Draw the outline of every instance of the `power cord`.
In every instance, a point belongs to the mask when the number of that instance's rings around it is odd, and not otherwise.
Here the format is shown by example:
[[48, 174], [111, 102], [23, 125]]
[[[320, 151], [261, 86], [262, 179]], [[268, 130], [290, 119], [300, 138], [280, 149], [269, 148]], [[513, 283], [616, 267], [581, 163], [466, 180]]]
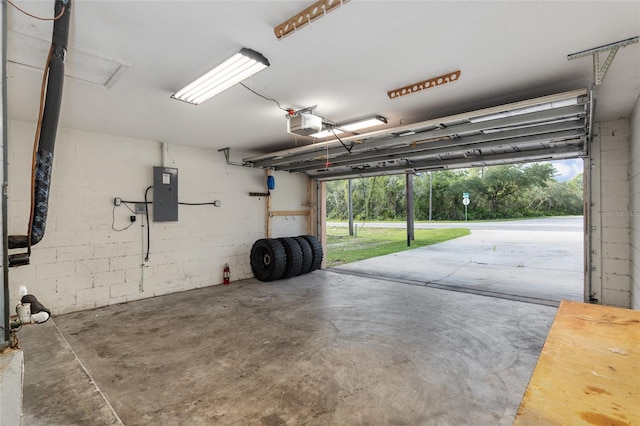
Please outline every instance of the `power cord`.
[[219, 203], [214, 201], [214, 202], [195, 203], [181, 202], [177, 203], [180, 205], [201, 206], [202, 205], [211, 205], [218, 206], [219, 204]]
[[52, 18], [46, 18], [37, 16], [30, 13], [22, 9], [18, 6], [12, 1], [11, 0], [7, 0], [7, 4], [8, 3], [19, 11], [28, 16], [39, 20], [48, 21], [54, 21], [59, 19], [64, 15], [66, 8], [67, 7], [63, 5], [60, 13], [56, 16]]
[[353, 143], [348, 147], [341, 139], [336, 133], [333, 127], [330, 128], [330, 129], [333, 134], [339, 141], [342, 145], [348, 152], [350, 154], [353, 147], [354, 146]]
[[239, 84], [256, 95], [266, 100], [274, 102], [280, 109], [289, 113], [290, 113], [290, 109], [284, 108], [281, 105], [277, 100], [268, 97], [263, 95], [252, 89], [243, 83]]
[[145, 262], [149, 262], [150, 242], [150, 224], [148, 210], [148, 191], [153, 188], [153, 186], [149, 186], [145, 191], [144, 195], [145, 205], [146, 215], [145, 213], [146, 218], [147, 232], [147, 249], [145, 258]]
[[[150, 224], [148, 206], [154, 202], [148, 200], [148, 191], [154, 187], [150, 186], [145, 189], [144, 195], [145, 215], [147, 231], [147, 248], [145, 258], [144, 257], [145, 262], [149, 262], [150, 244]], [[220, 206], [220, 201], [214, 201], [212, 202], [194, 203], [184, 202], [180, 202], [177, 204], [183, 205], [196, 206], [209, 205]], [[115, 211], [116, 205], [114, 205], [112, 213], [112, 229], [117, 232], [123, 231], [131, 227], [134, 222], [132, 222], [124, 228], [120, 229], [115, 228]], [[120, 200], [121, 204], [125, 205], [134, 215], [137, 214], [129, 205], [129, 203], [136, 203], [140, 204], [143, 202], [134, 201]]]
[[[112, 229], [117, 232], [121, 232], [128, 229], [132, 226], [134, 222], [132, 222], [127, 226], [123, 228], [119, 229], [115, 228], [115, 210], [117, 206], [114, 205], [112, 212]], [[127, 207], [129, 207], [128, 204]], [[131, 210], [130, 207], [129, 210]]]

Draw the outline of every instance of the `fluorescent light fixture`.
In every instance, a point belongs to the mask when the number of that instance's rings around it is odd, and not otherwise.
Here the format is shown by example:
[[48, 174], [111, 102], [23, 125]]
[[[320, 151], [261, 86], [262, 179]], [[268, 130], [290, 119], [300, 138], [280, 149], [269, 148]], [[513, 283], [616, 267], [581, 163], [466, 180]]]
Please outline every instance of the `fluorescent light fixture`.
[[218, 94], [230, 87], [242, 81], [269, 66], [269, 61], [261, 54], [253, 50], [246, 48], [242, 48], [241, 51], [174, 94], [171, 98], [197, 105]]
[[322, 130], [322, 131], [309, 135], [310, 136], [316, 138], [322, 138], [337, 135], [344, 133], [335, 127], [333, 130], [331, 129]]
[[354, 132], [363, 129], [387, 123], [386, 118], [381, 116], [376, 116], [342, 124], [336, 125], [333, 130], [329, 129], [324, 130], [320, 132], [309, 135], [315, 138], [321, 138], [329, 136], [337, 135], [345, 132]]
[[386, 117], [378, 116], [374, 116], [376, 117], [369, 118], [338, 126], [341, 130], [352, 132], [363, 129], [387, 123]]

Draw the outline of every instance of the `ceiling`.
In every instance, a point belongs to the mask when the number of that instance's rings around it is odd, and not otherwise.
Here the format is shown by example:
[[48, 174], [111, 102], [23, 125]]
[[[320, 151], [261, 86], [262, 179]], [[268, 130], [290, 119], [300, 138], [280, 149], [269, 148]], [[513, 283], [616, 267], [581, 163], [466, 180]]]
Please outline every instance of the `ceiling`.
[[[378, 114], [386, 117], [390, 128], [532, 98], [589, 87], [594, 78], [591, 56], [569, 61], [566, 55], [640, 35], [640, 2], [636, 1], [527, 1], [350, 1], [284, 38], [276, 39], [273, 28], [314, 2], [308, 1], [121, 1], [75, 0], [72, 7], [72, 22], [61, 121], [63, 127], [210, 149], [230, 148], [231, 160], [311, 144], [314, 139], [286, 133], [286, 113], [275, 104], [238, 85], [197, 106], [170, 99], [172, 93], [246, 46], [263, 54], [272, 66], [245, 81], [245, 85], [288, 108], [300, 109], [316, 105], [314, 113], [336, 123]], [[35, 122], [38, 108], [41, 73], [51, 34], [51, 22], [36, 21], [8, 6], [8, 118]], [[640, 93], [640, 42], [620, 48], [596, 94], [595, 119], [599, 121], [628, 117]], [[455, 82], [394, 99], [387, 97], [387, 91], [458, 70], [462, 73]], [[53, 15], [53, 1], [13, 0], [19, 6], [43, 17]]]

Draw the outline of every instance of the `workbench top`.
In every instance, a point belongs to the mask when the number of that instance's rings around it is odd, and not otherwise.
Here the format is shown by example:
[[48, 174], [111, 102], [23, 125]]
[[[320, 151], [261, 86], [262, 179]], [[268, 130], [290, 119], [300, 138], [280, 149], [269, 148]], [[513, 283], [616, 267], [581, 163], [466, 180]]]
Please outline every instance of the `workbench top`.
[[640, 425], [640, 311], [583, 303], [562, 301], [559, 308], [515, 418], [513, 425]]

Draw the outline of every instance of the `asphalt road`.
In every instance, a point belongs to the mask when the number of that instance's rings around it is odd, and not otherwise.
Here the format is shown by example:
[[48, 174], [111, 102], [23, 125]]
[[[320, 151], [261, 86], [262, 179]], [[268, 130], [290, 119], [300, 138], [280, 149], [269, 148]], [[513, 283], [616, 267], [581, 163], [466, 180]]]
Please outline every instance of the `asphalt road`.
[[[583, 232], [583, 216], [563, 216], [561, 217], [551, 217], [528, 219], [496, 221], [469, 221], [447, 222], [415, 222], [415, 229], [451, 228], [467, 228], [472, 230], [531, 231], [551, 231], [574, 232]], [[364, 227], [402, 228], [406, 228], [406, 223], [402, 222], [365, 222]], [[332, 227], [348, 226], [347, 222], [327, 222], [327, 226]], [[360, 228], [363, 222], [353, 222]]]

